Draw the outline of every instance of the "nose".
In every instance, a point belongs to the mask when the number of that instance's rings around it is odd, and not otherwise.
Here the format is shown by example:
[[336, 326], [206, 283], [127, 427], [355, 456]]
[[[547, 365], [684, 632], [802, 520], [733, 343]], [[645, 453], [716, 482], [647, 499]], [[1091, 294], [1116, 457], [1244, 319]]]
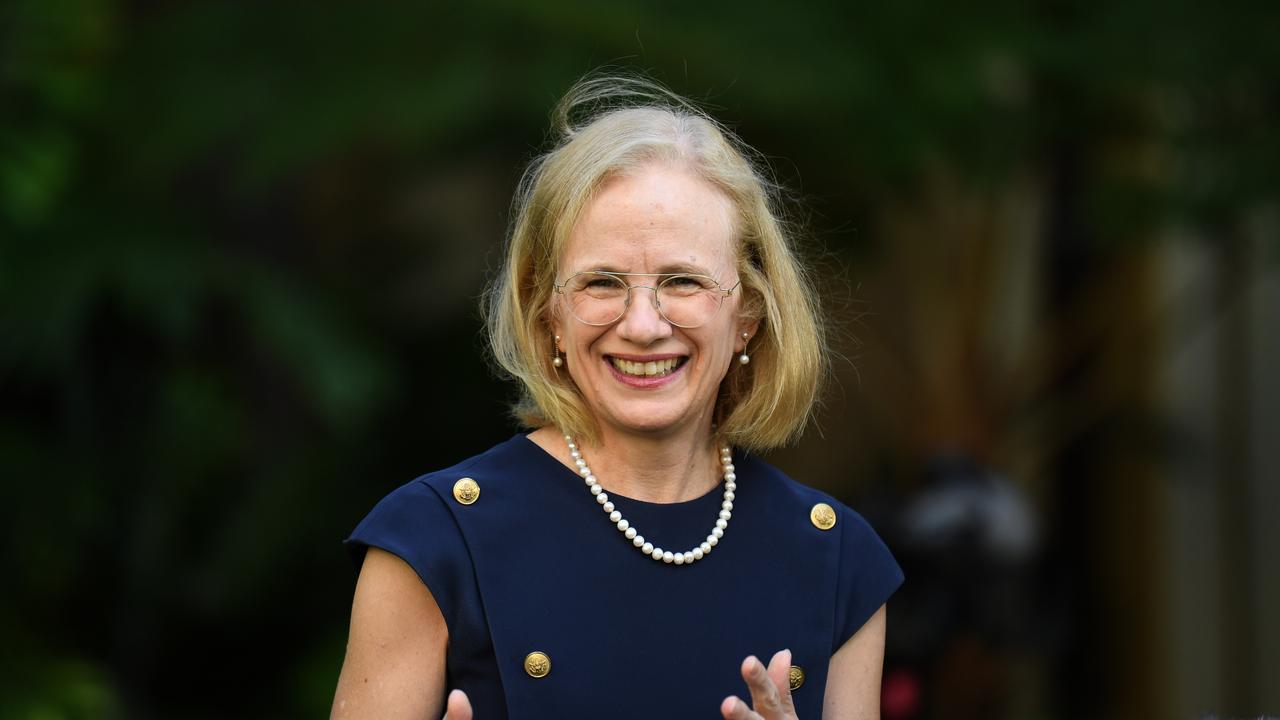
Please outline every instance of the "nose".
[[[658, 340], [668, 337], [672, 334], [672, 326], [658, 311], [656, 290], [652, 287], [639, 285], [631, 287], [628, 304], [616, 328], [618, 335], [639, 345], [648, 345]], [[648, 299], [637, 296], [639, 290], [648, 291]]]

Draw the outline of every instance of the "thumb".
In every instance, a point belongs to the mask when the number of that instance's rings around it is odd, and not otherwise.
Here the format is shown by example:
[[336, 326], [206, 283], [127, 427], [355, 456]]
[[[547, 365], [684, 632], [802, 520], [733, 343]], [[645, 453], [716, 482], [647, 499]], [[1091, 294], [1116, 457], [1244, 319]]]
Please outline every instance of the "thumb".
[[463, 691], [456, 689], [450, 692], [447, 701], [446, 712], [444, 720], [472, 720], [473, 716], [472, 709], [469, 700]]

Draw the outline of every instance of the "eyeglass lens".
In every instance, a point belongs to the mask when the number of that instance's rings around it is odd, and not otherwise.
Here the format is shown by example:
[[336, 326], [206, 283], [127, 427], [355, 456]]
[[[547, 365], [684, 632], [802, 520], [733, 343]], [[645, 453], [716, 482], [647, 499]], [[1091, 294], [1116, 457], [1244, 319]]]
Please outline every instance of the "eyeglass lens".
[[629, 302], [629, 296], [633, 288], [646, 288], [654, 291], [654, 301], [660, 314], [671, 324], [686, 328], [698, 327], [711, 319], [719, 309], [724, 295], [717, 282], [708, 277], [696, 275], [674, 275], [662, 278], [656, 287], [640, 284], [630, 286], [619, 276], [604, 273], [584, 272], [573, 276], [564, 284], [571, 311], [578, 320], [591, 325], [604, 325], [617, 321], [625, 312]]

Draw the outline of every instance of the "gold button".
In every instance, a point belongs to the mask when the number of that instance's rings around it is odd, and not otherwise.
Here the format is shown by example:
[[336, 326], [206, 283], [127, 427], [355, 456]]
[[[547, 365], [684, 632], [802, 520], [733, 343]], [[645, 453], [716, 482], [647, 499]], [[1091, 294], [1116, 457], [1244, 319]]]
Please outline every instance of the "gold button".
[[480, 494], [480, 487], [476, 481], [468, 477], [464, 477], [457, 481], [453, 487], [453, 495], [458, 502], [464, 505], [469, 505], [474, 503], [478, 498]]
[[791, 691], [794, 691], [800, 688], [803, 684], [805, 680], [805, 674], [802, 668], [798, 666], [792, 665], [789, 669], [788, 679]]
[[837, 519], [836, 511], [829, 504], [823, 503], [817, 503], [812, 508], [810, 514], [810, 519], [814, 526], [822, 530], [828, 530], [835, 526]]
[[535, 651], [528, 654], [524, 661], [524, 667], [526, 671], [531, 677], [540, 678], [547, 676], [551, 668], [551, 662], [549, 656], [539, 651]]

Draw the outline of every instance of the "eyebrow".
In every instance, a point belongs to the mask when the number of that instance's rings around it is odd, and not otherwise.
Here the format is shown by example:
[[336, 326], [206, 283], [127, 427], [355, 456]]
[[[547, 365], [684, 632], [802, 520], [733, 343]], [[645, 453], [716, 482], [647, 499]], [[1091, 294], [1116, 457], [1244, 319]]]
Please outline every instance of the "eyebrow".
[[694, 274], [714, 277], [708, 269], [700, 266], [686, 263], [670, 263], [659, 267], [657, 273], [639, 273], [608, 264], [604, 264], [593, 266], [588, 266], [573, 272], [605, 272], [623, 275], [677, 274]]

